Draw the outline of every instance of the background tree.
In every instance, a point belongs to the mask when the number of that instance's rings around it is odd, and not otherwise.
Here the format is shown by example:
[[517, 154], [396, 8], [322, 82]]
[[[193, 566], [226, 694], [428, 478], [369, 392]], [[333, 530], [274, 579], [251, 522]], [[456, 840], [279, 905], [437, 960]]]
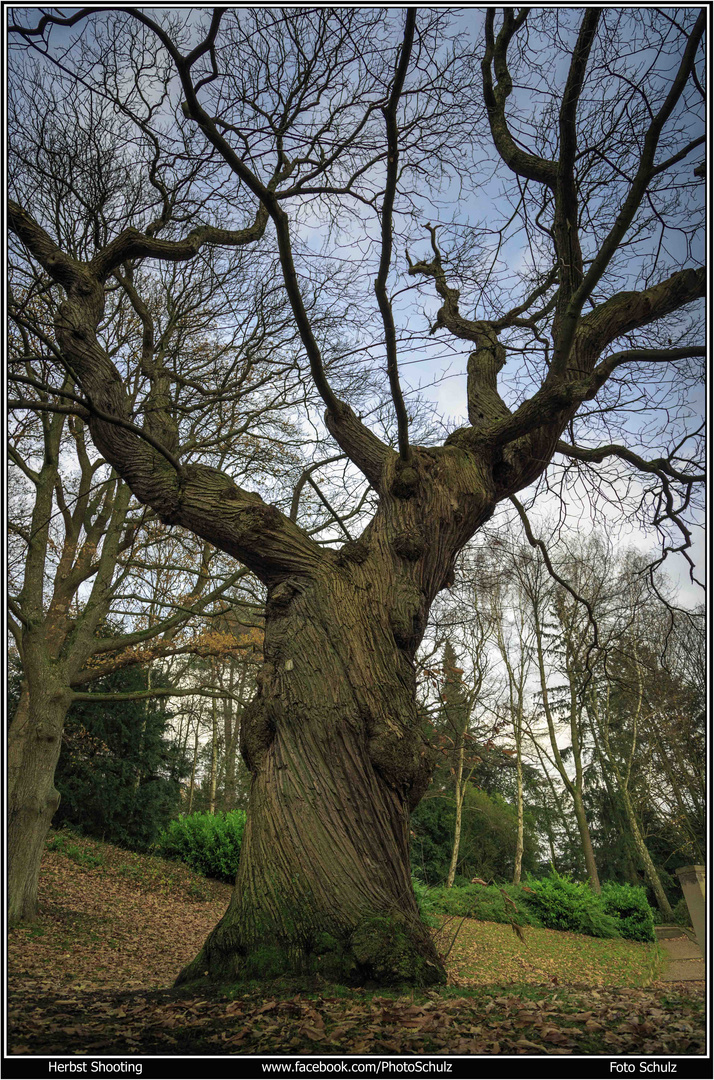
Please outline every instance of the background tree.
[[[81, 702], [71, 707], [67, 716], [55, 782], [61, 798], [54, 825], [69, 824], [86, 834], [136, 850], [148, 850], [167, 823], [179, 811], [181, 782], [187, 776], [190, 765], [177, 742], [171, 738], [171, 713], [161, 699], [146, 698], [121, 704]], [[147, 689], [148, 674], [137, 667], [98, 680], [97, 690], [127, 692]]]
[[[218, 618], [227, 605], [244, 603], [235, 587], [248, 576], [194, 534], [167, 529], [152, 512], [132, 502], [130, 489], [96, 452], [87, 435], [87, 411], [78, 401], [74, 376], [56, 349], [52, 329], [61, 296], [51, 279], [14, 249], [11, 253], [10, 378], [22, 396], [13, 399], [9, 452], [13, 490], [10, 515], [12, 588], [9, 624], [24, 673], [20, 697], [10, 730], [10, 919], [32, 919], [37, 909], [37, 877], [44, 838], [59, 798], [53, 779], [67, 709], [99, 679], [135, 664], [191, 650], [185, 629], [203, 614]], [[140, 409], [147, 385], [154, 388], [180, 428], [184, 456], [212, 452], [221, 462], [255, 477], [274, 470], [280, 444], [280, 469], [299, 467], [301, 456], [287, 414], [303, 391], [290, 347], [296, 331], [286, 324], [286, 308], [263, 283], [247, 279], [238, 266], [217, 267], [209, 258], [191, 269], [172, 266], [149, 278], [128, 259], [114, 273], [101, 331], [103, 345], [126, 376], [131, 409]], [[62, 243], [77, 256], [109, 229], [108, 220], [139, 196], [121, 160], [119, 132], [103, 108], [79, 107], [73, 125], [64, 124], [51, 106], [52, 88], [34, 76], [28, 80], [34, 108], [18, 128], [16, 186], [46, 213]], [[223, 328], [215, 322], [229, 295], [239, 322]], [[39, 182], [33, 172], [37, 152], [48, 158]], [[111, 633], [101, 629], [109, 616], [114, 620]], [[269, 335], [271, 360], [262, 356]]]
[[[23, 481], [23, 499], [14, 499], [10, 523], [13, 551], [9, 624], [22, 673], [20, 693], [9, 731], [9, 846], [12, 853], [11, 918], [32, 918], [36, 910], [37, 876], [44, 838], [59, 799], [53, 778], [61, 743], [64, 720], [72, 703], [90, 695], [93, 683], [109, 674], [187, 648], [177, 636], [202, 612], [211, 612], [243, 575], [227, 565], [205, 544], [197, 544], [192, 536], [167, 538], [165, 529], [132, 504], [129, 489], [87, 446], [84, 420], [61, 412], [40, 411], [34, 423], [24, 410], [11, 434], [10, 455], [18, 489]], [[124, 699], [168, 692], [150, 684], [121, 691]], [[107, 627], [107, 617], [114, 616], [113, 626]]]
[[507, 696], [503, 705], [513, 734], [516, 781], [516, 811], [518, 830], [513, 872], [513, 885], [520, 884], [524, 849], [524, 827], [525, 805], [524, 782], [524, 750], [525, 714], [527, 707], [527, 689], [532, 661], [533, 635], [528, 626], [528, 617], [523, 605], [518, 603], [518, 584], [509, 579], [507, 568], [502, 563], [495, 575], [492, 568], [485, 588], [479, 583], [475, 598], [477, 605], [488, 604], [491, 612], [492, 635], [506, 673], [507, 683]]
[[[430, 759], [419, 733], [414, 660], [435, 595], [452, 581], [454, 558], [501, 502], [538, 480], [556, 455], [588, 465], [612, 458], [640, 470], [666, 493], [658, 520], [687, 540], [687, 511], [678, 510], [673, 492], [689, 493], [700, 472], [692, 462], [698, 433], [680, 430], [659, 392], [677, 393], [683, 418], [702, 349], [692, 305], [704, 295], [691, 158], [703, 142], [700, 66], [705, 13], [622, 12], [490, 10], [461, 36], [449, 12], [217, 10], [197, 19], [183, 13], [82, 9], [11, 28], [19, 52], [15, 93], [33, 111], [22, 91], [22, 59], [34, 49], [45, 71], [57, 61], [53, 32], [62, 30], [59, 100], [108, 98], [131, 133], [132, 174], [146, 176], [155, 193], [134, 199], [83, 252], [66, 250], [50, 217], [18, 193], [9, 204], [9, 227], [29, 257], [64, 292], [54, 325], [55, 346], [78, 380], [95, 447], [160, 520], [194, 532], [253, 571], [267, 588], [264, 662], [257, 695], [242, 719], [242, 751], [252, 775], [250, 807], [237, 886], [229, 910], [181, 979], [230, 978], [250, 970], [312, 969], [316, 963], [361, 978], [442, 980], [443, 966], [420, 919], [409, 880], [408, 815], [429, 784]], [[122, 378], [99, 333], [109, 289], [127, 262], [187, 264], [209, 249], [257, 251], [273, 242], [310, 377], [324, 404], [326, 430], [375, 491], [371, 520], [341, 548], [320, 545], [295, 519], [236, 482], [231, 466], [187, 460], [164, 389], [171, 372], [155, 367], [137, 425]], [[410, 276], [441, 299], [435, 327], [468, 344], [467, 422], [426, 446], [415, 441], [398, 369], [399, 345], [408, 343], [412, 312], [396, 303], [395, 233], [411, 245], [458, 171], [467, 185], [483, 164], [503, 178], [518, 202], [489, 205], [505, 222], [490, 234], [464, 219], [495, 264], [471, 292], [472, 319], [460, 310], [459, 268], [431, 223], [432, 257], [411, 264]], [[313, 315], [311, 284], [326, 268], [335, 299], [345, 283], [338, 261], [345, 238], [362, 257], [347, 273], [363, 307], [363, 356], [380, 340], [393, 411], [390, 425], [371, 424], [347, 400], [354, 385], [330, 368], [336, 342]], [[613, 418], [632, 390], [644, 398], [640, 431], [629, 432]], [[327, 245], [321, 259], [304, 236], [315, 220]], [[631, 58], [645, 47], [652, 62], [633, 78]], [[636, 450], [612, 441], [611, 431], [634, 438]], [[463, 257], [467, 289], [479, 265]], [[380, 329], [365, 314], [373, 293]], [[497, 378], [510, 355], [512, 382]], [[513, 249], [520, 251], [522, 272], [511, 272]], [[650, 229], [662, 229], [666, 242], [652, 244]]]
[[584, 797], [584, 791], [589, 757], [585, 743], [586, 735], [580, 666], [592, 640], [582, 628], [575, 618], [576, 603], [568, 607], [556, 582], [550, 577], [544, 564], [522, 550], [514, 559], [522, 605], [526, 608], [534, 644], [535, 662], [540, 692], [529, 725], [529, 738], [538, 743], [549, 767], [555, 769], [560, 777], [575, 815], [582, 853], [589, 882], [595, 892], [600, 893], [600, 884]]
[[[691, 857], [702, 850], [693, 837], [702, 835], [692, 810], [698, 798], [686, 798], [669, 776], [673, 762], [692, 752], [685, 722], [661, 765], [652, 736], [665, 712], [673, 719], [689, 699], [691, 712], [696, 714], [696, 691], [679, 682], [679, 694], [656, 706], [658, 695], [669, 682], [662, 677], [669, 649], [676, 656], [683, 626], [696, 654], [696, 629], [702, 618], [695, 612], [678, 611], [661, 600], [672, 592], [661, 573], [652, 584], [648, 559], [631, 550], [618, 554], [599, 532], [578, 543], [561, 542], [550, 547], [547, 572], [541, 558], [502, 531], [474, 561], [491, 587], [511, 582], [515, 585], [506, 608], [509, 621], [523, 626], [530, 621], [537, 648], [525, 649], [537, 656], [537, 690], [532, 678], [527, 687], [527, 752], [541, 762], [556, 810], [540, 818], [550, 838], [552, 864], [579, 872], [584, 859], [582, 832], [576, 841], [567, 819], [577, 817], [573, 789], [578, 788], [593, 860], [600, 876], [640, 883], [643, 877], [666, 920], [673, 916], [666, 892], [669, 879], [663, 863], [675, 857], [676, 842], [664, 857], [657, 834], [662, 825], [670, 837], [677, 831], [684, 851], [687, 833], [692, 838]], [[523, 637], [500, 642], [501, 666], [494, 671], [494, 681], [512, 685], [514, 668], [523, 658]], [[552, 830], [554, 815], [566, 833], [558, 841]], [[697, 788], [696, 750], [689, 782]], [[682, 664], [679, 673], [682, 679], [687, 667]]]
[[186, 750], [190, 746], [193, 761], [184, 810], [228, 811], [239, 807], [244, 809], [247, 802], [247, 773], [239, 758], [239, 740], [243, 712], [255, 693], [256, 680], [262, 657], [262, 629], [243, 625], [234, 610], [212, 620], [210, 631], [195, 639], [184, 675], [190, 683], [214, 687], [216, 697], [194, 696], [183, 697], [176, 702], [178, 727], [177, 740]]

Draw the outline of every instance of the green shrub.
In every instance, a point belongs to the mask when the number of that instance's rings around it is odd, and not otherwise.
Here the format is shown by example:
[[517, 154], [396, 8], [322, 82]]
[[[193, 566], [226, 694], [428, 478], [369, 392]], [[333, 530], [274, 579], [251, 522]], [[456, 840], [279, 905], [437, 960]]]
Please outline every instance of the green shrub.
[[415, 879], [415, 890], [420, 908], [422, 891], [428, 894], [428, 914], [466, 917], [484, 921], [543, 927], [603, 938], [624, 938], [637, 941], [650, 942], [655, 940], [653, 914], [644, 888], [610, 882], [604, 885], [600, 897], [587, 885], [556, 874], [542, 879], [529, 878], [523, 886], [501, 885], [455, 884], [450, 890], [444, 886], [429, 887]]
[[655, 940], [653, 913], [647, 899], [646, 888], [612, 882], [605, 882], [602, 887], [601, 900], [606, 914], [619, 918], [621, 937], [637, 941], [650, 942]]
[[509, 885], [503, 886], [481, 886], [474, 884], [463, 884], [448, 888], [444, 886], [434, 887], [430, 890], [431, 910], [436, 914], [474, 918], [481, 921], [485, 921], [530, 926], [539, 926], [543, 925], [537, 915], [522, 903], [521, 889]]
[[617, 938], [622, 936], [619, 921], [615, 916], [607, 913], [601, 900], [586, 883], [577, 882], [553, 873], [546, 879], [529, 879], [522, 892], [526, 905], [539, 916], [543, 926], [553, 929], [585, 934], [601, 938]]
[[232, 883], [237, 873], [241, 844], [247, 815], [242, 809], [228, 812], [212, 814], [200, 812], [171, 821], [159, 837], [156, 846], [157, 853], [166, 858], [182, 862], [205, 876]]

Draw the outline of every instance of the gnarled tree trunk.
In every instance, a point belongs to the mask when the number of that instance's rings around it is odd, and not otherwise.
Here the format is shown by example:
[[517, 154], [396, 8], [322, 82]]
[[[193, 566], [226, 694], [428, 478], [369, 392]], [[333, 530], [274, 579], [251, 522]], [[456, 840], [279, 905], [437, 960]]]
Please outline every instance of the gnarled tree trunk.
[[[409, 856], [409, 814], [429, 784], [433, 761], [419, 731], [413, 656], [425, 628], [428, 606], [449, 575], [455, 538], [436, 535], [427, 549], [417, 522], [427, 508], [419, 498], [388, 497], [363, 537], [326, 556], [309, 576], [293, 575], [270, 589], [266, 611], [265, 656], [258, 693], [242, 718], [241, 750], [252, 775], [248, 819], [235, 892], [227, 913], [208, 939], [199, 957], [180, 974], [180, 983], [205, 975], [227, 980], [244, 974], [322, 971], [331, 977], [429, 983], [444, 980], [444, 969], [428, 930], [420, 920], [411, 884]], [[446, 490], [430, 487], [431, 519], [438, 525], [437, 502], [451, 506]]]

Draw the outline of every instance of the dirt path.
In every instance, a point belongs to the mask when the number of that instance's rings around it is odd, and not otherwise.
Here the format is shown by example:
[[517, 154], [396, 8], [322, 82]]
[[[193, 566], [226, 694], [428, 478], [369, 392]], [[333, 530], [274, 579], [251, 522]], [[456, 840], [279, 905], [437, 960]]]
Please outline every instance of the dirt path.
[[662, 927], [657, 929], [658, 942], [666, 955], [665, 965], [661, 977], [662, 981], [679, 985], [688, 984], [694, 989], [704, 991], [705, 983], [705, 962], [701, 951], [693, 937], [675, 927]]

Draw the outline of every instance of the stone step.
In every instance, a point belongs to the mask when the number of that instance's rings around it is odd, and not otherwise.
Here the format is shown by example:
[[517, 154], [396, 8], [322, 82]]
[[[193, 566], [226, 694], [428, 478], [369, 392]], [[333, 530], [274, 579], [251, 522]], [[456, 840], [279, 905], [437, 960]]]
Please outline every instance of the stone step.
[[688, 935], [682, 933], [681, 928], [678, 937], [661, 936], [657, 935], [662, 949], [666, 957], [663, 973], [661, 979], [666, 982], [678, 982], [703, 981], [705, 977], [705, 965], [703, 956], [696, 942]]
[[684, 935], [690, 938], [692, 941], [696, 942], [696, 937], [692, 928], [685, 927], [673, 924], [659, 925], [655, 927], [655, 933], [658, 940], [670, 938], [678, 938]]

